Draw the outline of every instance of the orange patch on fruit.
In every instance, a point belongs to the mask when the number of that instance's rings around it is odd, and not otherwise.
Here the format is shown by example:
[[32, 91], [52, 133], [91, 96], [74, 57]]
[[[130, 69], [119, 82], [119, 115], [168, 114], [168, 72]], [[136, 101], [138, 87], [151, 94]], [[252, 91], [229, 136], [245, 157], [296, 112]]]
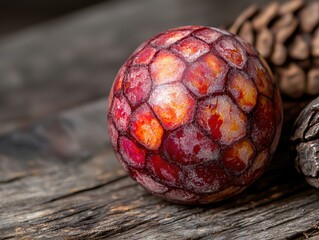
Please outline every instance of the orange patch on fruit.
[[162, 47], [160, 48], [166, 47], [176, 42], [190, 34], [192, 32], [189, 30], [182, 30], [178, 31], [170, 31], [165, 33], [161, 35], [151, 42], [152, 45], [156, 47]]
[[198, 122], [200, 126], [204, 128], [207, 132], [211, 134], [213, 138], [225, 144], [229, 144], [237, 140], [238, 140], [246, 134], [246, 124], [247, 120], [245, 115], [239, 110], [237, 108], [228, 96], [219, 96], [215, 97], [211, 97], [199, 103], [199, 107], [196, 116]]
[[217, 43], [215, 47], [216, 49], [220, 54], [228, 63], [234, 67], [242, 69], [241, 68], [245, 65], [246, 61], [246, 57], [243, 50], [240, 45], [236, 42], [230, 37], [226, 37]]
[[252, 155], [253, 155], [254, 151], [252, 143], [247, 139], [245, 139], [236, 143], [226, 150], [222, 158], [222, 161], [225, 167], [232, 172], [236, 174], [239, 174], [246, 170], [250, 163]]
[[151, 72], [151, 76], [155, 84], [162, 84], [181, 80], [183, 73], [185, 69], [185, 63], [172, 53], [168, 51], [164, 50], [159, 53], [150, 67]]
[[209, 51], [209, 46], [201, 41], [191, 37], [188, 38], [183, 40], [176, 45], [172, 47], [173, 51], [179, 55], [181, 55], [186, 61], [191, 62], [195, 61], [198, 58]]
[[135, 137], [135, 139], [147, 148], [151, 150], [157, 150], [160, 146], [162, 141], [163, 131], [162, 127], [151, 111], [147, 104], [144, 104], [138, 108], [133, 114], [131, 118], [130, 129], [131, 134]]
[[213, 54], [209, 53], [200, 60], [192, 65], [190, 67], [186, 72], [185, 77], [183, 81], [186, 86], [195, 94], [200, 97], [222, 90], [224, 86], [225, 78], [227, 71], [227, 67], [224, 62]]
[[181, 83], [174, 83], [176, 84], [163, 85], [156, 88], [152, 93], [149, 101], [155, 113], [165, 128], [170, 129], [174, 129], [188, 122], [192, 119], [195, 105], [195, 101], [190, 95], [185, 88]]
[[230, 80], [228, 84], [228, 89], [232, 94], [240, 108], [244, 110], [245, 112], [249, 112], [253, 109], [256, 104], [257, 100], [257, 96], [258, 94], [254, 84], [249, 78], [246, 74], [239, 72], [240, 73], [236, 73], [230, 77]]

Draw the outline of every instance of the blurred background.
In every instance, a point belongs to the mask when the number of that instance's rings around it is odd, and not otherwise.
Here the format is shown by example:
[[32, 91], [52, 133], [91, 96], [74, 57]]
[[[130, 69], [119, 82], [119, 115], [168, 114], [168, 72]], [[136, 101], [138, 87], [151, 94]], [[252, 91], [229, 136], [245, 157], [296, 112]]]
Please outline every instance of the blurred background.
[[253, 2], [264, 6], [269, 0], [243, 0], [239, 1], [227, 0], [160, 0], [107, 0], [63, 0], [48, 1], [34, 0], [0, 0], [0, 134], [4, 134], [17, 128], [25, 126], [42, 118], [53, 115], [58, 112], [84, 104], [107, 96], [114, 77], [120, 66], [139, 44], [153, 35], [166, 29], [182, 25], [199, 25], [224, 26], [232, 22], [241, 11]]

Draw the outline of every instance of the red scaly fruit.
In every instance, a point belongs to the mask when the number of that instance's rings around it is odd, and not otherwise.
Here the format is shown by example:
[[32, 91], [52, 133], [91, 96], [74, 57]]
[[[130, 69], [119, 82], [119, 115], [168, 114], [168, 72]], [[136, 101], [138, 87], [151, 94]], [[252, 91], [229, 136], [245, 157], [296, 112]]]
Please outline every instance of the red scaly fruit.
[[123, 65], [115, 79], [109, 96], [108, 117], [109, 136], [117, 157], [132, 178], [153, 194], [173, 202], [189, 204], [205, 204], [222, 200], [241, 192], [259, 178], [269, 163], [278, 143], [282, 124], [282, 105], [280, 95], [268, 66], [255, 49], [247, 42], [225, 31], [210, 27], [196, 26], [187, 26], [168, 30], [143, 43]]

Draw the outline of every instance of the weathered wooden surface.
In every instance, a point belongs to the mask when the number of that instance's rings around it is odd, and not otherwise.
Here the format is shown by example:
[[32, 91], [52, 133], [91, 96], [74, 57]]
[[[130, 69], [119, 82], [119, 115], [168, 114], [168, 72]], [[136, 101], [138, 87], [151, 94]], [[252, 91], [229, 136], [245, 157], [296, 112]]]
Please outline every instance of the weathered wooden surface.
[[[135, 1], [134, 7], [127, 1], [102, 6], [66, 19], [33, 29], [1, 41], [0, 46], [0, 58], [0, 128], [13, 131], [0, 136], [0, 239], [290, 239], [319, 238], [319, 192], [309, 187], [296, 172], [289, 158], [289, 147], [286, 141], [289, 137], [293, 116], [299, 111], [296, 102], [286, 103], [285, 131], [278, 151], [270, 167], [260, 180], [240, 195], [220, 203], [204, 206], [192, 207], [168, 203], [151, 195], [129, 179], [115, 158], [106, 134], [106, 98], [95, 100], [106, 94], [117, 69], [126, 56], [137, 44], [154, 33], [171, 26], [189, 23], [212, 25], [212, 11], [215, 15], [216, 26], [225, 21], [223, 12], [210, 10], [212, 1], [173, 1], [161, 1]], [[131, 17], [146, 11], [151, 6], [154, 10], [146, 14], [149, 18], [154, 17], [158, 23], [151, 23], [144, 19]], [[236, 8], [249, 1], [226, 1]], [[51, 114], [37, 123], [33, 121], [47, 114]], [[128, 5], [133, 7], [132, 13], [125, 12]], [[182, 12], [175, 11], [185, 4]], [[15, 128], [27, 124], [22, 130]], [[70, 57], [62, 61], [64, 54]], [[44, 66], [41, 59], [50, 64]], [[193, 14], [190, 22], [188, 15]], [[133, 35], [133, 29], [139, 33]], [[111, 29], [107, 34], [104, 29]], [[193, 5], [199, 2], [203, 5]], [[117, 27], [111, 27], [117, 22]]]
[[302, 239], [306, 233], [310, 236], [318, 236], [319, 212], [319, 192], [309, 187], [298, 175], [289, 160], [288, 146], [282, 143], [272, 165], [259, 181], [241, 195], [223, 202], [201, 207], [193, 207], [171, 204], [149, 194], [131, 180], [127, 176], [116, 161], [105, 133], [105, 99], [77, 109], [66, 112], [26, 129], [17, 131], [0, 138], [0, 191], [1, 195], [0, 202], [0, 239], [22, 238], [31, 239], [46, 239], [55, 238], [78, 239], [82, 238], [99, 239], [109, 238], [114, 239], [212, 239], [246, 239], [250, 237], [257, 239]]

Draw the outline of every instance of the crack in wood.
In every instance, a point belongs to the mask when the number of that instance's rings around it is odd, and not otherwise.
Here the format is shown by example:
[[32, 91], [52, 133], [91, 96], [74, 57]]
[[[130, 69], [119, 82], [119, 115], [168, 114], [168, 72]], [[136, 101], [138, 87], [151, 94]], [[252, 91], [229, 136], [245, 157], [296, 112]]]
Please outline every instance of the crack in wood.
[[51, 199], [42, 203], [42, 204], [46, 204], [51, 203], [53, 202], [62, 200], [68, 198], [73, 197], [79, 194], [85, 193], [90, 191], [99, 189], [116, 182], [121, 180], [127, 177], [126, 175], [122, 176], [119, 176], [116, 178], [110, 181], [90, 187], [86, 188], [76, 191], [60, 196]]
[[7, 179], [3, 180], [0, 180], [0, 184], [7, 184], [22, 180], [23, 179], [27, 177], [33, 176], [30, 174], [25, 174], [27, 175], [22, 175]]

